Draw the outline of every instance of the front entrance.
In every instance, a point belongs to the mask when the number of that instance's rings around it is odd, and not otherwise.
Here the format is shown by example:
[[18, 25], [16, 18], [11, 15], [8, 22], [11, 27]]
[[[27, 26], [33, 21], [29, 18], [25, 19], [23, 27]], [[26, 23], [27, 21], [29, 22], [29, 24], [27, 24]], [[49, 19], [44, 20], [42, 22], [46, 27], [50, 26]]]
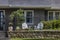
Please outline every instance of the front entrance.
[[5, 20], [4, 15], [5, 17], [5, 12], [2, 10], [0, 10], [0, 30], [4, 30], [5, 26]]

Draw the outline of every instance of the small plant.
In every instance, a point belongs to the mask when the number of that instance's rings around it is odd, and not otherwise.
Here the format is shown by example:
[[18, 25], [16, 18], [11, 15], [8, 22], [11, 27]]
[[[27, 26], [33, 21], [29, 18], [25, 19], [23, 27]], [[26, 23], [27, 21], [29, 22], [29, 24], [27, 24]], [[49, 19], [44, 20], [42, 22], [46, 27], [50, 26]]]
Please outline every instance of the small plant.
[[[14, 27], [19, 26], [21, 29], [22, 27], [21, 26], [24, 21], [24, 17], [23, 10], [19, 9], [19, 10], [12, 12], [10, 16], [10, 19], [14, 26]], [[16, 28], [15, 27], [15, 29], [16, 29]]]

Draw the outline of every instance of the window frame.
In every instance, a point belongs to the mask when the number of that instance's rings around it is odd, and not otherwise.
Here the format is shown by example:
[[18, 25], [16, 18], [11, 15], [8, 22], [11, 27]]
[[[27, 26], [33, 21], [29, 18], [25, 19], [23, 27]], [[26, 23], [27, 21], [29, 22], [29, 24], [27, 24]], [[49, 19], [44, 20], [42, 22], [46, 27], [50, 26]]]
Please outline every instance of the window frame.
[[28, 24], [34, 24], [34, 10], [24, 10], [24, 11], [25, 23], [26, 23], [26, 19], [27, 21], [26, 16], [27, 12], [32, 12], [32, 23], [27, 23]]
[[48, 19], [47, 19], [49, 22], [49, 12], [53, 12], [53, 20], [56, 19], [55, 16], [56, 12], [59, 12], [59, 18], [60, 16], [60, 11], [48, 11]]

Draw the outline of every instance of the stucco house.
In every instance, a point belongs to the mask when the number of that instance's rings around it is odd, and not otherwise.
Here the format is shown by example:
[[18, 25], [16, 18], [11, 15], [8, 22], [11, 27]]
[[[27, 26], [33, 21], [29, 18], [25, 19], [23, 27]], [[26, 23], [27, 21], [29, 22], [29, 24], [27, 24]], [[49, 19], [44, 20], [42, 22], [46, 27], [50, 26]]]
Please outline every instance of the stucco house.
[[29, 25], [37, 25], [41, 20], [46, 21], [52, 20], [55, 19], [59, 19], [60, 15], [60, 0], [0, 0], [0, 30], [7, 30], [8, 28], [9, 20], [9, 16], [11, 13], [12, 12], [17, 10], [21, 8], [22, 9], [24, 10], [25, 20], [25, 22]]

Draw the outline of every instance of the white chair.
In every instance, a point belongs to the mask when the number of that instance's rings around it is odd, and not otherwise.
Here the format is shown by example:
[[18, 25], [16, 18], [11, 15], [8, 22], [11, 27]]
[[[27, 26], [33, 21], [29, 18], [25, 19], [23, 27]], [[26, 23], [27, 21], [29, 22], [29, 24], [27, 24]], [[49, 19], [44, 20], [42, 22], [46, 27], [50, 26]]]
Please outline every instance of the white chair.
[[38, 23], [37, 28], [38, 29], [40, 29], [40, 23]]
[[37, 29], [43, 29], [43, 23], [41, 22], [39, 23], [38, 24]]
[[43, 29], [43, 24], [44, 23], [40, 22], [40, 29]]
[[34, 29], [37, 30], [37, 26], [35, 24]]
[[26, 23], [22, 23], [22, 29], [28, 29], [28, 25]]

